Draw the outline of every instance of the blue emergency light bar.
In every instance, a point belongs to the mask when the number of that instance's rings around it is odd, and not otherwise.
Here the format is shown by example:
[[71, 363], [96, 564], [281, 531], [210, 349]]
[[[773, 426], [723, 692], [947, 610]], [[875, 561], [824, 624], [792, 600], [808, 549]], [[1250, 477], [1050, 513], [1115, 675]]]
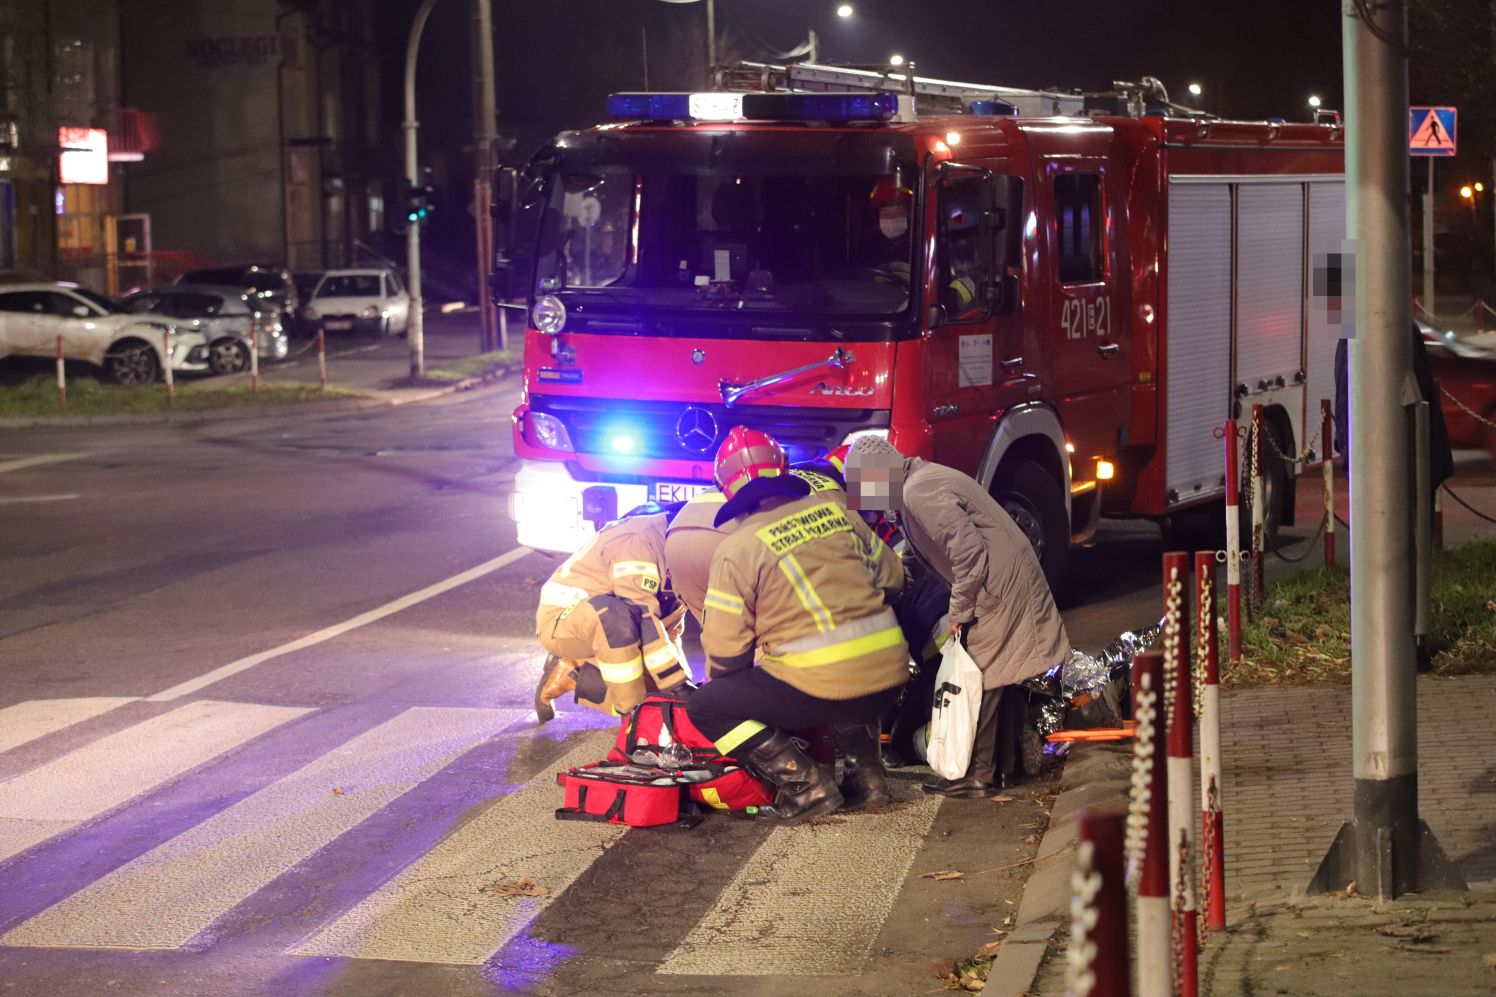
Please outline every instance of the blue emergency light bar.
[[698, 93], [620, 93], [609, 95], [608, 114], [616, 120], [734, 121], [741, 120], [778, 121], [887, 121], [896, 117], [899, 109], [898, 95], [891, 92], [867, 93], [748, 93], [719, 91]]

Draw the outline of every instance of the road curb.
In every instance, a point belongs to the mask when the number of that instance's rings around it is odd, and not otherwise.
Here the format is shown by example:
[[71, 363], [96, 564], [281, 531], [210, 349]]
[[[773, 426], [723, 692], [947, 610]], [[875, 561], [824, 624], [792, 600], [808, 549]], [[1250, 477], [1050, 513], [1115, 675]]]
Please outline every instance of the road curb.
[[1018, 997], [1032, 992], [1053, 936], [1068, 924], [1074, 851], [1077, 839], [1077, 814], [1088, 806], [1127, 797], [1131, 754], [1128, 748], [1102, 744], [1078, 744], [1067, 758], [1060, 781], [1061, 790], [1051, 810], [1049, 825], [1040, 843], [1029, 878], [1024, 885], [1014, 928], [1004, 939], [988, 974], [983, 993], [1000, 997]]
[[326, 402], [287, 402], [195, 411], [167, 411], [147, 413], [126, 413], [107, 415], [8, 417], [0, 418], [0, 431], [50, 427], [184, 425], [230, 421], [240, 422], [284, 417], [289, 413], [317, 415], [395, 407], [426, 402], [442, 397], [495, 385], [505, 380], [514, 368], [506, 368], [498, 372], [472, 377], [431, 389], [419, 395], [404, 398], [367, 395]]

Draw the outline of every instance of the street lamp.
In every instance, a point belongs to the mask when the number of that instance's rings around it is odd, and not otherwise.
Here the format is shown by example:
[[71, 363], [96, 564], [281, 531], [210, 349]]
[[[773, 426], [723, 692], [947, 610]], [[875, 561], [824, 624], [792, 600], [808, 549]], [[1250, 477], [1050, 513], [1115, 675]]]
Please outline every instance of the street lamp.
[[849, 4], [842, 4], [836, 8], [836, 15], [840, 18], [848, 18], [852, 16], [854, 12], [853, 7]]
[[1201, 84], [1197, 82], [1191, 82], [1187, 88], [1189, 93], [1193, 96], [1199, 98], [1203, 93], [1203, 88]]
[[904, 55], [898, 53], [894, 53], [889, 58], [889, 64], [893, 66], [902, 66], [905, 61]]
[[1322, 103], [1321, 98], [1317, 95], [1310, 95], [1307, 102], [1310, 108], [1318, 109]]

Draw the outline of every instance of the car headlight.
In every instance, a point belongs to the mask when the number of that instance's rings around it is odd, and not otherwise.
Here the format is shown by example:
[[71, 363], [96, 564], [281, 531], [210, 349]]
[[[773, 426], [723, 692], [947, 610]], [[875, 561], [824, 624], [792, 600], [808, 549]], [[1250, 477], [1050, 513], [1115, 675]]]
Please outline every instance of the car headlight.
[[362, 310], [361, 314], [363, 318], [375, 318], [382, 317], [378, 306], [371, 305]]
[[538, 331], [548, 334], [556, 334], [562, 331], [566, 318], [566, 310], [564, 304], [553, 295], [545, 295], [537, 299], [532, 309], [532, 323]]
[[558, 418], [547, 413], [530, 411], [526, 418], [527, 426], [532, 444], [563, 451], [572, 451], [573, 447], [565, 424]]

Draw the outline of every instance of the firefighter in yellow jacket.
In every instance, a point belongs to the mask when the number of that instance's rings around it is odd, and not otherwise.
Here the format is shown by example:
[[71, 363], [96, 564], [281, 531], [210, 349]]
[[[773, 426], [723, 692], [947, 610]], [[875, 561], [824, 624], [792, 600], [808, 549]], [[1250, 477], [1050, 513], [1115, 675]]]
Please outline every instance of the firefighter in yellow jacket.
[[[724, 755], [735, 756], [776, 787], [775, 803], [760, 810], [760, 818], [777, 823], [796, 823], [839, 809], [886, 803], [891, 799], [879, 755], [878, 718], [896, 700], [907, 675], [908, 650], [889, 601], [901, 588], [904, 574], [897, 556], [840, 503], [790, 475], [783, 449], [767, 434], [736, 426], [716, 454], [715, 477], [727, 499], [715, 517], [717, 523], [734, 522], [734, 529], [717, 550], [704, 600], [703, 640], [710, 680], [687, 700], [687, 715]], [[785, 731], [831, 725], [847, 769], [841, 790]]]
[[543, 722], [554, 716], [551, 700], [575, 687], [578, 701], [621, 715], [640, 703], [651, 687], [669, 691], [690, 678], [678, 649], [679, 627], [685, 611], [666, 590], [664, 550], [667, 516], [658, 514], [631, 517], [604, 528], [553, 573], [543, 586], [536, 618], [536, 636], [549, 655], [536, 692], [536, 713]]

